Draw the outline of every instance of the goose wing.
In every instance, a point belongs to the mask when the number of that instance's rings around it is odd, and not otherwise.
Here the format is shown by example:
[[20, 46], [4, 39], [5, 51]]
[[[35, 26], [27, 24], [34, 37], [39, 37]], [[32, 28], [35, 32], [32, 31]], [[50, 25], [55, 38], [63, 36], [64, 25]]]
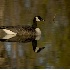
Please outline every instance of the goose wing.
[[35, 30], [30, 26], [0, 26], [0, 29], [4, 29], [2, 30], [7, 34], [16, 34], [14, 35], [18, 34], [21, 35], [24, 34], [22, 35], [29, 33], [27, 34], [31, 34], [28, 32], [35, 32]]

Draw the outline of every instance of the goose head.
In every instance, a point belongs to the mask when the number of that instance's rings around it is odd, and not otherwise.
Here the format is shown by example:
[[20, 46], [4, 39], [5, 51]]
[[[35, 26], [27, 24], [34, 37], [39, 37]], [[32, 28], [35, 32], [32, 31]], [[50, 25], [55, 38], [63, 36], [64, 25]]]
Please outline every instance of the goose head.
[[39, 16], [35, 16], [33, 21], [35, 22], [44, 21], [46, 20], [43, 19]]

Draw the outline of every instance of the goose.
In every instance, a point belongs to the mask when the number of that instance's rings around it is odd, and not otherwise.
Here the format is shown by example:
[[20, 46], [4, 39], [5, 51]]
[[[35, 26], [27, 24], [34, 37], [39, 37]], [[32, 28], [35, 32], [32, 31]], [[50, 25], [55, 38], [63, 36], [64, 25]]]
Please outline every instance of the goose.
[[37, 48], [37, 39], [38, 41], [41, 37], [41, 32], [40, 28], [37, 27], [37, 22], [44, 21], [44, 19], [43, 19], [39, 16], [35, 16], [33, 20], [33, 22], [32, 26], [24, 25], [26, 26], [19, 26], [21, 25], [13, 26], [0, 26], [0, 30], [1, 28], [6, 34], [6, 36], [1, 39], [0, 40], [2, 42], [22, 42], [26, 43], [27, 42], [31, 42], [32, 40], [32, 44], [34, 52], [39, 52], [46, 47], [39, 48], [38, 46]]

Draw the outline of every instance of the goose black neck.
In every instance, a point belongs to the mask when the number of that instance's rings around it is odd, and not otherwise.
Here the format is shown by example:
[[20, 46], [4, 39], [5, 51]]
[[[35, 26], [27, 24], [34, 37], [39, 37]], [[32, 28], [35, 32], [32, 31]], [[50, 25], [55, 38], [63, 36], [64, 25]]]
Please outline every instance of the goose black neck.
[[36, 19], [33, 19], [33, 23], [32, 26], [34, 29], [37, 28], [37, 23]]

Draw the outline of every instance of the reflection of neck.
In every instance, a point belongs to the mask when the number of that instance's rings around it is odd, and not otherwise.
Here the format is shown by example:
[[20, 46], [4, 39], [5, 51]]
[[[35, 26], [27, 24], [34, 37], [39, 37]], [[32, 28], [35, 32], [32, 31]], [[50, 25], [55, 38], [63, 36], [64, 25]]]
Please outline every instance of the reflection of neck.
[[34, 18], [33, 23], [32, 27], [35, 28], [33, 29], [37, 28], [37, 22]]

